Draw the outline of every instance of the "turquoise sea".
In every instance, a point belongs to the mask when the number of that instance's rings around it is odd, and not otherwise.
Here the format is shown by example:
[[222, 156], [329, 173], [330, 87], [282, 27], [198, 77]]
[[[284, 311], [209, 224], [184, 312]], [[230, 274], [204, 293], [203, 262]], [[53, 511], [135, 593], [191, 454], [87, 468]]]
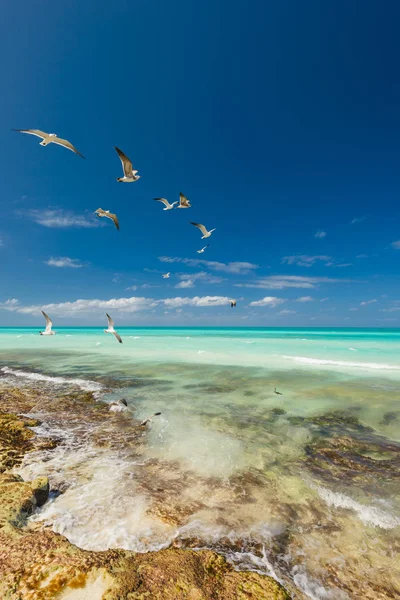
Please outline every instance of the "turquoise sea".
[[43, 422], [37, 434], [56, 436], [64, 441], [54, 450], [28, 455], [19, 471], [24, 478], [47, 474], [55, 487], [65, 487], [34, 516], [82, 547], [93, 549], [120, 547], [146, 551], [174, 544], [216, 548], [236, 565], [271, 574], [289, 586], [295, 598], [374, 598], [365, 590], [387, 586], [394, 598], [400, 570], [395, 555], [400, 529], [400, 329], [120, 328], [123, 345], [99, 328], [55, 328], [56, 336], [42, 337], [38, 333], [41, 328], [0, 328], [0, 372], [3, 382], [49, 390], [78, 389], [93, 391], [98, 401], [111, 402], [124, 396], [130, 408], [123, 414], [110, 413], [107, 434], [120, 440], [127, 419], [142, 419], [159, 410], [162, 416], [154, 419], [138, 450], [125, 443], [98, 445], [98, 423], [85, 422], [83, 417], [68, 419], [33, 411]]

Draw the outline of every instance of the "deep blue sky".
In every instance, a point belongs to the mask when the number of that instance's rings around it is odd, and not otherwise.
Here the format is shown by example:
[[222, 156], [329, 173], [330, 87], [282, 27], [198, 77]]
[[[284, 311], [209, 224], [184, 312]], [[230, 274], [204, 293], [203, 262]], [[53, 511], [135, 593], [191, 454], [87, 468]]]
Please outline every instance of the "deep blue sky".
[[[45, 307], [59, 324], [102, 324], [105, 308], [122, 324], [186, 324], [395, 326], [400, 323], [399, 245], [400, 151], [400, 3], [394, 2], [295, 0], [240, 2], [236, 0], [160, 0], [37, 2], [4, 3], [0, 28], [1, 82], [0, 141], [1, 262], [0, 325], [41, 323], [40, 307]], [[86, 161], [58, 146], [39, 147], [40, 139], [12, 132], [11, 128], [38, 128], [67, 138], [87, 157]], [[117, 145], [129, 155], [142, 178], [135, 184], [117, 184], [122, 168], [113, 147]], [[108, 221], [97, 227], [72, 227], [91, 223], [91, 213], [99, 207], [116, 212], [122, 225], [119, 234]], [[152, 198], [161, 195], [174, 202], [180, 190], [190, 198], [193, 208], [166, 212]], [[204, 255], [194, 253], [204, 245], [189, 219], [217, 228]], [[201, 259], [218, 264], [162, 263], [159, 256]], [[47, 265], [51, 258], [59, 264], [82, 264], [80, 268]], [[239, 298], [236, 312], [225, 301], [230, 297]], [[246, 262], [259, 267], [231, 266], [231, 262]], [[172, 271], [170, 280], [160, 278], [165, 271]], [[80, 299], [95, 301], [62, 306]], [[269, 296], [262, 306], [249, 306]], [[201, 306], [212, 301], [221, 306]], [[154, 300], [122, 300], [134, 297]]]

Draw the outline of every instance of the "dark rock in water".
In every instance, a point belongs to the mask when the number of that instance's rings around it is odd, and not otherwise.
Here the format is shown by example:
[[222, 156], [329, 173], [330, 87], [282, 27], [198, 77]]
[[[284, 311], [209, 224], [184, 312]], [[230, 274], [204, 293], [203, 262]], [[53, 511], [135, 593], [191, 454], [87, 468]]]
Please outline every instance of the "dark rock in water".
[[221, 384], [219, 385], [211, 385], [208, 383], [202, 383], [198, 384], [187, 384], [182, 388], [187, 389], [194, 389], [200, 392], [208, 394], [212, 394], [229, 393], [235, 390], [237, 388], [234, 386]]
[[396, 421], [398, 420], [400, 413], [400, 411], [396, 411], [392, 412], [388, 412], [384, 414], [382, 419], [379, 424], [385, 425], [385, 426], [390, 424], [391, 422]]
[[356, 416], [348, 412], [342, 411], [333, 411], [323, 415], [307, 417], [297, 416], [291, 416], [287, 418], [292, 425], [298, 425], [305, 426], [310, 425], [318, 428], [322, 434], [327, 431], [329, 432], [333, 429], [337, 429], [340, 433], [344, 430], [363, 432], [374, 432], [373, 428], [362, 424]]
[[283, 409], [278, 407], [275, 407], [271, 409], [270, 413], [275, 416], [279, 416], [287, 414], [285, 413], [287, 412]]
[[50, 490], [49, 483], [47, 477], [41, 477], [37, 479], [32, 483], [32, 490], [35, 497], [37, 506], [40, 507], [48, 500], [49, 494], [49, 488]]
[[306, 446], [306, 464], [311, 471], [323, 480], [342, 482], [346, 480], [363, 485], [376, 483], [378, 481], [383, 484], [392, 482], [400, 477], [400, 445], [386, 440], [377, 436], [372, 436], [368, 439], [345, 436], [319, 439]]

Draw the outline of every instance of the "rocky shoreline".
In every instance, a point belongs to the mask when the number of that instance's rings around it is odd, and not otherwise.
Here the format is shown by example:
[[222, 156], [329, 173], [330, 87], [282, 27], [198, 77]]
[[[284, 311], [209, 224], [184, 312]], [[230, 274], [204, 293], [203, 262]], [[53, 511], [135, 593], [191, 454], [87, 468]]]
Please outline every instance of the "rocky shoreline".
[[[27, 518], [48, 500], [50, 489], [48, 478], [41, 477], [33, 481], [25, 481], [12, 470], [21, 464], [26, 453], [42, 449], [50, 450], [58, 445], [56, 440], [36, 436], [31, 428], [40, 425], [40, 421], [23, 416], [46, 399], [39, 389], [3, 387], [0, 391], [0, 597], [5, 600], [45, 600], [49, 599], [72, 600], [183, 600], [287, 600], [291, 597], [280, 584], [270, 577], [253, 572], [238, 572], [221, 556], [212, 551], [171, 548], [142, 554], [121, 550], [93, 551], [83, 550], [72, 544], [64, 537], [39, 524], [27, 524]], [[85, 411], [91, 413], [91, 419], [103, 419], [108, 410], [106, 405], [95, 402], [91, 393], [58, 395], [57, 406], [61, 409], [72, 402], [81, 403]]]

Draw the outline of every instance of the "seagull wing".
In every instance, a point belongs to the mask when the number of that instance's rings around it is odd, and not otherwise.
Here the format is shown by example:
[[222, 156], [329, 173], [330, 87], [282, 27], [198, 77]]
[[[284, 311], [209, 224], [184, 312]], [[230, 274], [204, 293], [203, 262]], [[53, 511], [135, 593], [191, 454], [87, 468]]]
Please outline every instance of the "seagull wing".
[[45, 317], [46, 323], [46, 327], [45, 331], [48, 332], [50, 332], [52, 328], [52, 324], [53, 325], [52, 321], [44, 311], [42, 311], [43, 316]]
[[114, 328], [114, 322], [112, 318], [106, 313], [106, 314], [108, 321], [108, 327], [110, 328]]
[[203, 235], [206, 235], [208, 233], [207, 230], [204, 225], [197, 223], [193, 222], [189, 222], [193, 225], [200, 229], [201, 233], [202, 231]]
[[161, 202], [167, 207], [171, 206], [168, 200], [164, 198], [154, 198], [155, 201], [157, 201]]
[[122, 163], [123, 171], [125, 176], [128, 177], [132, 177], [132, 175], [137, 173], [137, 171], [133, 172], [133, 166], [131, 161], [119, 148], [115, 147], [115, 149]]
[[118, 231], [119, 231], [119, 223], [118, 219], [116, 215], [111, 213], [107, 213], [105, 216], [113, 221]]
[[114, 337], [115, 336], [119, 343], [123, 343], [121, 338], [119, 334], [115, 331], [113, 333]]
[[180, 192], [180, 205], [183, 206], [190, 207], [190, 203], [187, 197]]
[[69, 141], [58, 137], [54, 137], [50, 139], [53, 141], [51, 142], [64, 147], [72, 151], [83, 158], [85, 158]]
[[40, 130], [34, 129], [23, 130], [17, 129], [13, 129], [13, 131], [15, 131], [24, 133], [34, 135], [43, 139], [45, 139], [48, 135], [47, 133]]

